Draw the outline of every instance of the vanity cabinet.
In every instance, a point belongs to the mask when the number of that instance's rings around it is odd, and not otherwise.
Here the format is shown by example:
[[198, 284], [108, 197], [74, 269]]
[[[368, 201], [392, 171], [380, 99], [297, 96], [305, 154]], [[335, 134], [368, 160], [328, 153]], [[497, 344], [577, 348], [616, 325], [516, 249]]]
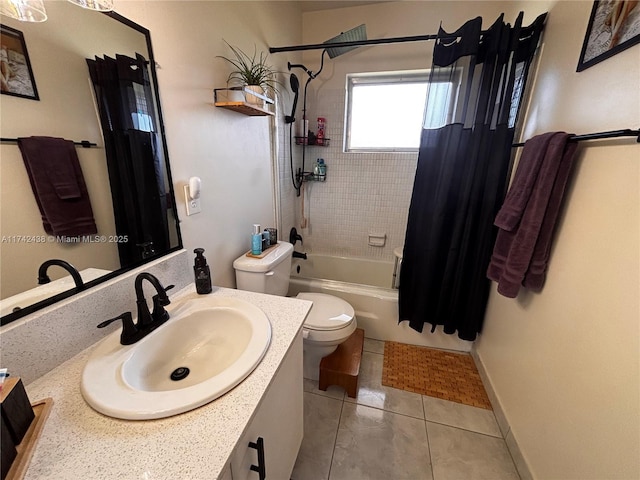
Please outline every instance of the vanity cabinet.
[[303, 437], [303, 379], [302, 336], [299, 332], [255, 412], [254, 416], [237, 445], [231, 459], [231, 476], [233, 480], [281, 480], [290, 478]]

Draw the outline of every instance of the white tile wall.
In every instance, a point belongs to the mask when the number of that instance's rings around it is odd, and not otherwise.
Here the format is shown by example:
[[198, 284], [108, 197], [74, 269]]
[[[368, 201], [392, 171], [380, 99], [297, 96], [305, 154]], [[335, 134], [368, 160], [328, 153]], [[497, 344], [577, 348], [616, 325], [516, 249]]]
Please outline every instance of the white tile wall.
[[[321, 115], [327, 119], [326, 136], [331, 142], [329, 147], [309, 146], [306, 151], [305, 169], [310, 172], [317, 158], [324, 158], [327, 168], [327, 179], [325, 183], [310, 182], [305, 185], [304, 199], [308, 228], [301, 230], [301, 197], [297, 198], [291, 185], [289, 159], [288, 126], [280, 129], [279, 158], [283, 228], [287, 237], [291, 226], [296, 226], [303, 236], [304, 244], [301, 250], [327, 254], [392, 260], [394, 247], [403, 246], [408, 211], [417, 161], [417, 153], [343, 153], [344, 89], [323, 90], [317, 96], [310, 95], [318, 105], [308, 105], [309, 129], [316, 131], [316, 118]], [[385, 247], [375, 247], [367, 245], [369, 232], [386, 233], [387, 239]], [[301, 146], [294, 146], [294, 168], [301, 166]], [[298, 118], [302, 115], [299, 105]]]

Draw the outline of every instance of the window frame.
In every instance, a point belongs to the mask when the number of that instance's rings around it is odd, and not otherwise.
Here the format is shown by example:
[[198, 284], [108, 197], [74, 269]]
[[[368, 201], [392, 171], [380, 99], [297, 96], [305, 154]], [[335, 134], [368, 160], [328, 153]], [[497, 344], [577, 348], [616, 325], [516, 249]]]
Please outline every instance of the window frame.
[[[344, 131], [343, 152], [348, 153], [417, 153], [420, 147], [351, 147], [351, 135], [353, 88], [359, 85], [396, 85], [400, 83], [429, 83], [431, 70], [427, 69], [418, 70], [409, 70], [374, 72], [351, 73], [346, 75], [346, 88], [344, 122]], [[446, 116], [450, 118], [456, 103], [461, 74], [458, 70], [453, 78], [443, 78], [441, 82], [452, 83], [451, 95]], [[420, 129], [424, 128], [426, 110], [423, 107], [423, 116]]]

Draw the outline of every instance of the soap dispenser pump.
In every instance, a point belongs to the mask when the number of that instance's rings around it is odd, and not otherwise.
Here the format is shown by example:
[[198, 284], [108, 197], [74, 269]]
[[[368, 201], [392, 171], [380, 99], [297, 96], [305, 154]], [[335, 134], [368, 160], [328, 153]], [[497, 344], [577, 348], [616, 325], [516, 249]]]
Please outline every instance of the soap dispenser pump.
[[210, 269], [206, 262], [206, 258], [203, 256], [204, 250], [203, 248], [197, 248], [193, 250], [196, 255], [194, 266], [195, 282], [197, 294], [207, 294], [212, 292], [212, 287]]

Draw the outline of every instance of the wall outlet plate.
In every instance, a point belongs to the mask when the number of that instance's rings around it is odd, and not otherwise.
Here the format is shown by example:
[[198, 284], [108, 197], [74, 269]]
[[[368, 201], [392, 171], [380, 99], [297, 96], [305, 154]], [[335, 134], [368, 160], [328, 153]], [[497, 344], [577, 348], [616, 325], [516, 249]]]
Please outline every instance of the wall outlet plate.
[[201, 198], [195, 199], [191, 199], [189, 193], [189, 188], [188, 184], [183, 186], [185, 197], [186, 210], [187, 216], [190, 216], [201, 212]]

